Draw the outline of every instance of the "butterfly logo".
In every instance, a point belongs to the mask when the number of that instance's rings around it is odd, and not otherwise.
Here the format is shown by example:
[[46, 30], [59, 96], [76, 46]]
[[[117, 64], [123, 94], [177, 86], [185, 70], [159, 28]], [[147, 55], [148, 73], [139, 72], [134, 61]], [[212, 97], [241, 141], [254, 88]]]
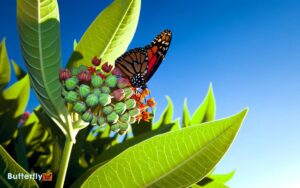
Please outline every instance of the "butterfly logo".
[[115, 64], [129, 80], [132, 86], [136, 88], [140, 88], [144, 90], [147, 86], [146, 85], [147, 83], [156, 71], [162, 62], [169, 48], [172, 38], [172, 34], [170, 30], [164, 30], [154, 38], [154, 40], [148, 45], [143, 48], [138, 48], [132, 49], [125, 53], [116, 60]]

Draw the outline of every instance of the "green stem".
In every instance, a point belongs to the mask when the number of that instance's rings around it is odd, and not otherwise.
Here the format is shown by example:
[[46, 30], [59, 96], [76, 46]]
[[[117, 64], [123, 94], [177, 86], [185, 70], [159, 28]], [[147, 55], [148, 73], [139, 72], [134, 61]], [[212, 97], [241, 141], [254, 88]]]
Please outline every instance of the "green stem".
[[66, 175], [68, 166], [69, 164], [70, 157], [73, 145], [71, 138], [67, 137], [66, 139], [62, 157], [60, 167], [58, 174], [58, 175], [55, 188], [63, 188], [63, 187], [65, 180]]

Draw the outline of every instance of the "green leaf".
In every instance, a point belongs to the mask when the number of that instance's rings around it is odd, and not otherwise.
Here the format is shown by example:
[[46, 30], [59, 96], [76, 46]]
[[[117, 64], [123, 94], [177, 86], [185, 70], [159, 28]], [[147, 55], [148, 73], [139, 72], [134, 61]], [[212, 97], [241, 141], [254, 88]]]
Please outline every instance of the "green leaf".
[[4, 148], [0, 145], [0, 170], [1, 174], [0, 175], [0, 187], [7, 187], [11, 188], [16, 187], [38, 187], [37, 183], [32, 179], [22, 180], [8, 180], [8, 173], [16, 174], [20, 173], [29, 175], [29, 173], [27, 172], [13, 160], [13, 158], [6, 152]]
[[169, 124], [159, 127], [158, 129], [141, 134], [133, 138], [126, 140], [126, 141], [116, 145], [107, 150], [102, 153], [97, 157], [95, 159], [91, 167], [83, 174], [73, 183], [73, 187], [78, 187], [85, 181], [88, 176], [94, 172], [97, 168], [98, 167], [103, 165], [116, 156], [128, 148], [133, 146], [145, 140], [157, 135], [165, 133], [169, 131], [170, 131], [174, 124]]
[[16, 74], [18, 80], [22, 79], [26, 74], [27, 73], [23, 70], [22, 69], [17, 63], [16, 64], [14, 60], [11, 60], [15, 74]]
[[59, 81], [59, 71], [61, 68], [61, 56], [60, 33], [60, 26], [57, 0], [39, 0], [35, 1], [27, 0], [17, 0], [17, 17], [19, 33], [23, 55], [27, 69], [29, 73], [32, 86], [34, 89], [41, 104], [45, 111], [57, 124], [64, 133], [65, 134], [70, 133], [71, 126], [71, 119], [66, 108], [62, 97], [61, 96], [61, 85]]
[[75, 39], [74, 38], [73, 45], [73, 50], [75, 50], [78, 44], [77, 40]]
[[19, 127], [18, 132], [17, 138], [14, 140], [14, 144], [16, 156], [16, 158], [15, 158], [19, 165], [23, 167], [25, 170], [29, 170], [29, 166], [28, 161], [26, 155], [26, 149], [24, 139], [25, 141], [23, 127]]
[[1, 43], [0, 46], [0, 91], [3, 90], [6, 85], [10, 80], [10, 66], [9, 59], [7, 53], [5, 42], [5, 38], [4, 38]]
[[122, 143], [116, 145], [112, 147], [108, 150], [104, 152], [95, 159], [94, 164], [100, 164], [100, 165], [113, 158], [123, 151], [130, 147], [139, 143], [154, 136], [170, 131], [174, 124], [167, 124], [155, 130], [139, 135]]
[[146, 187], [185, 187], [193, 184], [203, 178], [206, 174], [210, 172], [226, 152], [233, 141], [237, 133], [248, 110], [248, 108], [235, 115], [221, 120], [220, 120], [192, 126], [180, 130], [159, 135], [131, 147], [104, 165], [99, 168], [87, 178], [82, 187]]
[[190, 187], [197, 187], [214, 188], [226, 188], [228, 187], [224, 184], [227, 182], [232, 178], [235, 172], [236, 171], [232, 171], [232, 172], [225, 174], [210, 174], [206, 177], [204, 178], [196, 184]]
[[30, 86], [29, 79], [28, 75], [19, 81], [15, 83], [4, 91], [0, 100], [1, 105], [2, 104], [0, 108], [4, 108], [9, 109], [9, 108], [12, 104], [8, 102], [15, 100], [18, 106], [17, 110], [14, 113], [13, 117], [17, 117], [21, 115], [22, 115], [26, 108], [30, 93]]
[[213, 92], [212, 85], [210, 85], [209, 88], [208, 92], [204, 100], [200, 106], [197, 109], [193, 115], [193, 116], [190, 122], [190, 125], [198, 124], [214, 120], [216, 112], [216, 107], [215, 100]]
[[173, 123], [173, 104], [170, 98], [170, 97], [167, 96], [168, 104], [164, 111], [161, 115], [160, 118], [156, 123], [152, 125], [152, 130], [159, 128], [160, 126]]
[[187, 104], [187, 99], [185, 99], [184, 102], [183, 112], [182, 121], [182, 127], [186, 127], [190, 125], [190, 120], [191, 122], [190, 118], [190, 114]]
[[12, 137], [12, 135], [16, 129], [19, 120], [21, 115], [23, 114], [26, 108], [29, 99], [30, 91], [30, 87], [29, 78], [27, 74], [26, 76], [19, 81], [15, 83], [10, 87], [5, 90], [0, 96], [0, 143], [6, 141]]
[[233, 172], [230, 172], [226, 174], [211, 174], [209, 177], [215, 181], [221, 183], [225, 183], [229, 181], [234, 176], [235, 172], [236, 171], [231, 171]]
[[204, 178], [205, 181], [209, 181], [204, 185], [200, 185], [196, 184], [191, 185], [189, 188], [230, 188], [224, 184], [216, 182], [215, 182], [209, 178]]
[[100, 13], [94, 21], [89, 27], [84, 34], [80, 40], [68, 63], [67, 67], [70, 68], [75, 65], [91, 65], [91, 61], [94, 56], [97, 56], [102, 59], [102, 62], [107, 62], [114, 63], [115, 59], [117, 58], [125, 52], [134, 35], [138, 22], [141, 4], [141, 0], [116, 0], [108, 6], [105, 10]]

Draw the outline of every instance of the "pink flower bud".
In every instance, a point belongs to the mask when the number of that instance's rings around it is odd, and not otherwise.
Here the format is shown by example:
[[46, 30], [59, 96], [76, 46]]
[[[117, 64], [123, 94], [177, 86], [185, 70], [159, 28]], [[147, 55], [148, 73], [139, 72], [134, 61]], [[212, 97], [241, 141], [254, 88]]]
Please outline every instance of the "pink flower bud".
[[106, 62], [106, 63], [102, 65], [102, 70], [107, 73], [108, 73], [112, 70], [113, 66], [108, 64], [108, 62]]
[[118, 88], [124, 88], [130, 85], [130, 83], [128, 79], [126, 78], [122, 78], [122, 77], [118, 79], [117, 84]]
[[21, 117], [19, 122], [20, 124], [24, 124], [27, 120], [29, 118], [30, 114], [29, 112], [24, 112]]
[[96, 66], [99, 66], [101, 63], [101, 59], [98, 59], [96, 55], [92, 60], [92, 64]]
[[116, 67], [115, 67], [112, 72], [112, 74], [118, 76], [122, 76], [123, 75], [120, 69]]
[[89, 71], [83, 70], [85, 71], [81, 71], [78, 75], [78, 77], [79, 81], [84, 82], [86, 83], [91, 81], [91, 75]]
[[60, 70], [59, 74], [59, 78], [61, 81], [65, 81], [67, 79], [71, 77], [71, 72], [67, 69], [64, 69]]
[[125, 93], [123, 89], [118, 89], [114, 91], [113, 94], [114, 98], [116, 101], [120, 101], [125, 97]]

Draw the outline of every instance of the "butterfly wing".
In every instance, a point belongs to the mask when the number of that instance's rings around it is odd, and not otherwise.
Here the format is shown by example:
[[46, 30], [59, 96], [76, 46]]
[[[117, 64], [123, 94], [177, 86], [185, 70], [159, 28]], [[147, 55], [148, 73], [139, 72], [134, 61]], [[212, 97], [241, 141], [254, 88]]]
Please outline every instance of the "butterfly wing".
[[[146, 76], [148, 68], [148, 56], [146, 50], [143, 48], [135, 48], [125, 53], [120, 57], [116, 60], [115, 65], [121, 70], [124, 75], [128, 77], [130, 81], [136, 80], [132, 78], [138, 78], [141, 80], [140, 81], [145, 79], [142, 79]], [[133, 83], [132, 84], [137, 87], [144, 86], [145, 82], [140, 84], [138, 82], [136, 83], [137, 84]]]
[[170, 30], [164, 30], [164, 31], [157, 35], [154, 40], [150, 44], [145, 47], [147, 51], [148, 59], [148, 68], [146, 76], [146, 82], [150, 80], [150, 79], [158, 68], [163, 60], [167, 52], [171, 42], [172, 36], [172, 34]]

